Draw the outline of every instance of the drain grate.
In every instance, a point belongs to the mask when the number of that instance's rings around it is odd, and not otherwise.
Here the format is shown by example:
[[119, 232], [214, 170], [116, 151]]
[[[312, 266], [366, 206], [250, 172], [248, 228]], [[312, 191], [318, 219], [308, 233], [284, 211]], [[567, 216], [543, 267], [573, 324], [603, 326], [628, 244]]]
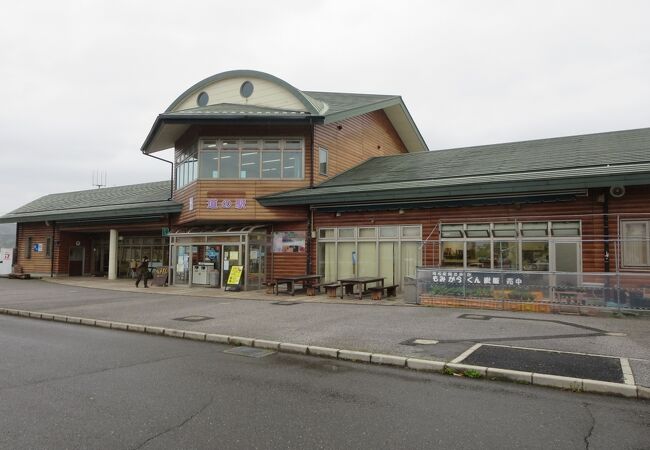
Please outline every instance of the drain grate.
[[277, 301], [279, 302], [274, 302], [272, 303], [273, 305], [288, 306], [301, 304], [301, 302], [289, 301]]
[[592, 355], [578, 354], [537, 349], [529, 349], [487, 345], [482, 345], [461, 361], [465, 364], [555, 375], [620, 383], [624, 383], [624, 378], [620, 358]]
[[173, 320], [190, 322], [199, 322], [213, 319], [213, 317], [204, 316], [192, 315], [194, 316], [189, 316], [178, 318], [173, 319]]
[[256, 358], [261, 358], [276, 353], [275, 351], [268, 350], [250, 347], [241, 346], [230, 349], [226, 350], [223, 352], [225, 353], [241, 356]]

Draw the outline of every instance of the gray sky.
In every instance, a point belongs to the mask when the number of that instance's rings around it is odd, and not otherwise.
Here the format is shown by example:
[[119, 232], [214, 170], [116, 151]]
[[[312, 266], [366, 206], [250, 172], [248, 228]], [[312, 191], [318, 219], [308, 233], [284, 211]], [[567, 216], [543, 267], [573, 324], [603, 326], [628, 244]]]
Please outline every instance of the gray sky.
[[0, 142], [2, 146], [0, 215], [46, 194], [91, 188], [93, 170], [106, 170], [109, 186], [168, 179], [169, 165], [141, 155], [139, 149], [154, 120], [185, 89], [210, 75], [233, 69], [253, 69], [270, 73], [303, 90], [395, 94], [401, 95], [431, 150], [436, 149], [646, 127], [650, 126], [650, 2], [646, 1], [382, 1], [166, 1], [14, 1], [3, 4], [0, 32]]

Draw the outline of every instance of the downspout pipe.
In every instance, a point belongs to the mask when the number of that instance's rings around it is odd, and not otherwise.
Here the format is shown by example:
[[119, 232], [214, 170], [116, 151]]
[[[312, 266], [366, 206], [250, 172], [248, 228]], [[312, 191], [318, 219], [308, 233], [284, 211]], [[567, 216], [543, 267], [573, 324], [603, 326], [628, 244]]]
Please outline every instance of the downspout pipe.
[[[306, 274], [312, 274], [312, 253], [313, 255], [312, 246], [312, 230], [313, 224], [310, 204], [306, 205], [307, 217], [307, 225], [306, 248], [307, 251]], [[314, 174], [315, 162], [315, 145], [314, 141], [315, 137], [315, 127], [313, 118], [309, 117], [310, 135], [310, 179], [309, 188], [314, 189], [314, 182], [315, 178]]]
[[174, 186], [174, 165], [173, 161], [170, 161], [150, 154], [143, 151], [142, 153], [146, 156], [168, 163], [171, 165], [170, 170], [171, 168], [170, 185], [170, 195], [168, 199], [168, 200], [172, 200], [173, 196]]
[[55, 235], [56, 223], [54, 220], [52, 223], [52, 234], [50, 246], [50, 258], [51, 260], [50, 277], [53, 278], [54, 255], [55, 247], [56, 249], [55, 240]]

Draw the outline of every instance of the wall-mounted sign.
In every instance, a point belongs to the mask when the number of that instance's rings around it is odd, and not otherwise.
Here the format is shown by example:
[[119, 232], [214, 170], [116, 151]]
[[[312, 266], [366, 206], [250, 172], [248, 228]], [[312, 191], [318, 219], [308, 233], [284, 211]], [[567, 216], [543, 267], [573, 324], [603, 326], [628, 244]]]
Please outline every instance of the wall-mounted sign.
[[430, 274], [430, 281], [435, 284], [477, 286], [491, 286], [520, 287], [525, 284], [524, 276], [519, 273], [497, 272], [481, 272], [451, 271], [447, 270], [443, 271], [436, 270], [432, 270]]
[[36, 252], [42, 252], [43, 246], [42, 244], [36, 243], [38, 244], [33, 244], [33, 251]]
[[76, 246], [80, 246], [81, 244], [81, 242], [77, 240], [75, 243]]
[[275, 232], [273, 235], [273, 252], [278, 253], [294, 253], [305, 252], [306, 232], [296, 231], [287, 231], [285, 232]]
[[191, 212], [194, 208], [194, 200], [192, 196], [191, 198], [190, 196], [189, 201], [188, 207]]
[[162, 227], [161, 235], [164, 237], [167, 237], [169, 235], [170, 231], [168, 227]]
[[247, 203], [246, 198], [226, 199], [213, 199], [207, 199], [207, 209], [246, 209]]

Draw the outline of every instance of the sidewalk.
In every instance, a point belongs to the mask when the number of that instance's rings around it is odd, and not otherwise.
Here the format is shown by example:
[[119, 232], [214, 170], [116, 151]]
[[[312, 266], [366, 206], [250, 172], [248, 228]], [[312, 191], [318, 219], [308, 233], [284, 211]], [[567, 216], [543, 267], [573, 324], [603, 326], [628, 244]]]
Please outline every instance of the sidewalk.
[[312, 297], [305, 296], [271, 295], [262, 292], [227, 292], [206, 288], [187, 289], [172, 287], [135, 288], [130, 280], [109, 281], [102, 279], [58, 279], [38, 281], [4, 280], [0, 281], [0, 306], [22, 310], [185, 330], [192, 332], [210, 333], [333, 348], [448, 362], [455, 361], [479, 344], [551, 350], [623, 358], [630, 367], [636, 385], [650, 386], [650, 321], [646, 318], [612, 318], [433, 308], [409, 305], [400, 300], [382, 301], [329, 299], [323, 295]]

